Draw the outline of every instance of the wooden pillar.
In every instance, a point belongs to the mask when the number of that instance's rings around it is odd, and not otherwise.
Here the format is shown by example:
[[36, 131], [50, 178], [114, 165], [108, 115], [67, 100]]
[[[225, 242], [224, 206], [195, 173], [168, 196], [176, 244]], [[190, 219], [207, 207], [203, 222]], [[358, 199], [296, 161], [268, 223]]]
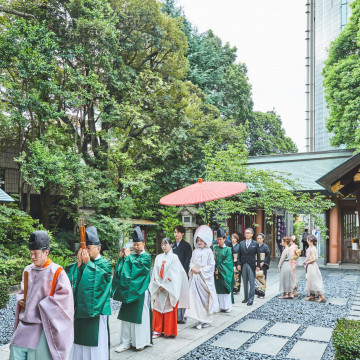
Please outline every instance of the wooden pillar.
[[332, 264], [337, 264], [338, 262], [338, 251], [341, 251], [341, 249], [338, 249], [338, 240], [340, 228], [339, 217], [339, 204], [338, 200], [335, 200], [335, 206], [330, 209], [329, 224], [329, 263]]
[[263, 210], [261, 209], [257, 209], [256, 212], [256, 222], [258, 225], [255, 229], [256, 236], [259, 233], [263, 233]]
[[[359, 223], [360, 224], [360, 183], [358, 182], [356, 182], [356, 197], [357, 207]], [[359, 227], [359, 232], [360, 230], [360, 226]], [[360, 238], [360, 233], [359, 236]]]

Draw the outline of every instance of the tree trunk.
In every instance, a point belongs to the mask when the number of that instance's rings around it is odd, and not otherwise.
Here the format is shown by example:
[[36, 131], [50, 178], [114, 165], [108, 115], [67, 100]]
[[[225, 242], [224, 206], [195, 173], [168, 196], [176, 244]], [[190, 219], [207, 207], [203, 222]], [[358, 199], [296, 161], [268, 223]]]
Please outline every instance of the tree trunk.
[[40, 192], [41, 208], [41, 218], [40, 220], [43, 226], [48, 230], [50, 229], [50, 215], [49, 213], [51, 204], [50, 203], [50, 192], [49, 188], [45, 187], [43, 188], [42, 188]]
[[28, 184], [27, 187], [27, 195], [26, 200], [27, 198], [26, 203], [26, 211], [29, 215], [31, 211], [31, 188]]

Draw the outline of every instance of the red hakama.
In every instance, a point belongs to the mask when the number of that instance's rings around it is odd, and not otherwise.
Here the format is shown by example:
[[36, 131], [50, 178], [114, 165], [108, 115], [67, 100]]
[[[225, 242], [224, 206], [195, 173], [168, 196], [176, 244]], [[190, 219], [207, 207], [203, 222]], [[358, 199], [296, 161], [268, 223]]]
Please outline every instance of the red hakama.
[[178, 302], [171, 312], [163, 313], [161, 313], [153, 309], [153, 332], [155, 333], [162, 334], [162, 333], [166, 336], [176, 336], [177, 334], [177, 314]]

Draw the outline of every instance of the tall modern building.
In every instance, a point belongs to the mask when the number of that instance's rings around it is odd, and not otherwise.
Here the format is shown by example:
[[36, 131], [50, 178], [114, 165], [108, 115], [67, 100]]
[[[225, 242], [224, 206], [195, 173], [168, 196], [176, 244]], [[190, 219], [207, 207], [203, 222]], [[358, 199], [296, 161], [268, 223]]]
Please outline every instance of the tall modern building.
[[307, 18], [306, 41], [307, 46], [306, 63], [306, 124], [307, 128], [306, 137], [306, 151], [323, 151], [332, 149], [330, 142], [331, 134], [326, 130], [325, 121], [329, 114], [324, 97], [323, 81], [322, 72], [324, 62], [327, 58], [327, 50], [333, 40], [337, 37], [344, 27], [350, 16], [351, 12], [349, 5], [353, 0], [306, 0], [306, 12]]

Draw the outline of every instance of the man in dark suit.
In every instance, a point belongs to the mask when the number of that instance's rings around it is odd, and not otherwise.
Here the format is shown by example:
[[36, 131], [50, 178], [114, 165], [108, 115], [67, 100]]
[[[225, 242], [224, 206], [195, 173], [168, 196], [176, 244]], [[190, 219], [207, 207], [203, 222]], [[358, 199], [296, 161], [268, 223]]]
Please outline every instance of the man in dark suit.
[[[245, 236], [246, 240], [241, 241], [239, 245], [239, 254], [237, 262], [237, 267], [240, 272], [241, 269], [244, 288], [244, 299], [241, 303], [247, 303], [248, 306], [252, 305], [254, 300], [255, 290], [255, 271], [259, 271], [260, 267], [260, 250], [259, 245], [256, 241], [252, 239], [254, 232], [252, 228], [246, 228], [245, 231]], [[250, 291], [247, 289], [250, 283]]]
[[[181, 263], [187, 275], [189, 271], [190, 261], [192, 254], [192, 249], [190, 244], [185, 240], [183, 238], [185, 234], [185, 228], [180, 225], [174, 228], [174, 235], [176, 240], [173, 245], [173, 252], [178, 256]], [[186, 319], [184, 315], [186, 309], [178, 308], [177, 311], [177, 323], [185, 323]]]
[[309, 246], [307, 242], [307, 238], [309, 234], [307, 228], [305, 228], [304, 233], [302, 235], [303, 251], [303, 256], [306, 256], [306, 251]]

